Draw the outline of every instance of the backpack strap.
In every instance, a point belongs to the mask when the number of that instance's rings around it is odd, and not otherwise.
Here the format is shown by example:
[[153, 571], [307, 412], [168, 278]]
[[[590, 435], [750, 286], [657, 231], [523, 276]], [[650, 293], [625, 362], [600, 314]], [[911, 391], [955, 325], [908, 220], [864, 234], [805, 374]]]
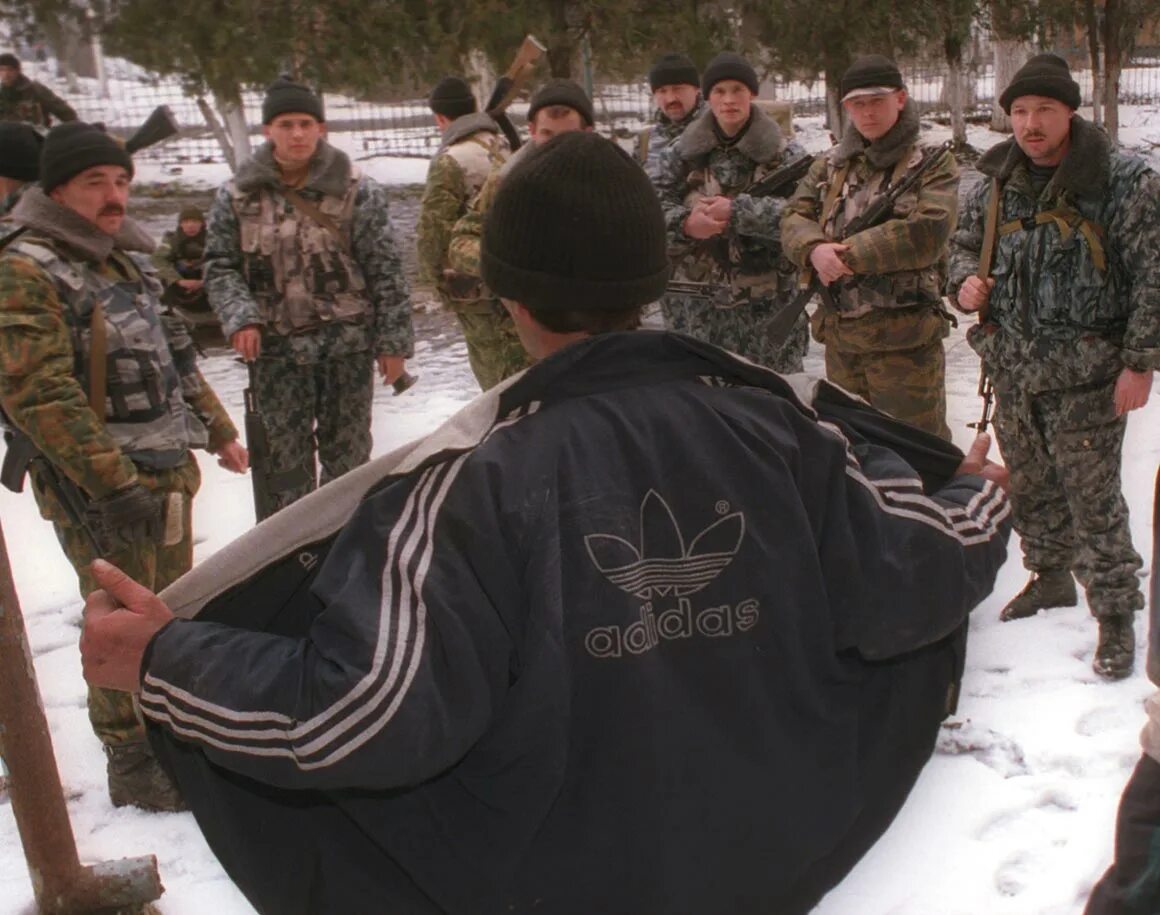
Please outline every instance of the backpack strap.
[[643, 165], [647, 160], [652, 128], [646, 127], [640, 131], [638, 138], [638, 160]]

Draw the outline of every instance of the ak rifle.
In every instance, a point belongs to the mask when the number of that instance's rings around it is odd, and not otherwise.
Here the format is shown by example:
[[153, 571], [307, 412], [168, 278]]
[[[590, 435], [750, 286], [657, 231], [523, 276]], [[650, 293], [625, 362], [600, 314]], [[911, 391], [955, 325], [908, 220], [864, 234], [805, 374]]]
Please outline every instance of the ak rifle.
[[[997, 179], [993, 179], [984, 224], [984, 234], [978, 267], [975, 275], [985, 283], [991, 275], [997, 240], [1001, 187]], [[990, 425], [994, 399], [994, 392], [992, 380], [984, 362], [980, 358], [980, 376], [978, 386], [978, 394], [982, 401], [982, 411], [979, 421], [966, 424], [980, 433], [986, 433]], [[978, 312], [979, 325], [985, 324], [989, 316], [989, 297]]]
[[500, 126], [513, 152], [519, 149], [521, 142], [518, 132], [506, 113], [506, 109], [516, 97], [535, 68], [536, 64], [546, 51], [545, 46], [530, 33], [524, 38], [510, 67], [497, 81], [483, 110]]
[[[918, 166], [901, 181], [873, 200], [866, 210], [854, 217], [845, 227], [840, 237], [830, 241], [842, 242], [853, 236], [887, 221], [893, 217], [895, 204], [900, 197], [915, 187], [930, 169], [934, 167], [953, 146], [953, 142], [949, 140], [925, 153]], [[793, 300], [783, 307], [771, 320], [768, 333], [771, 340], [781, 342], [788, 338], [799, 317], [812, 297], [818, 294], [825, 305], [835, 311], [839, 310], [828, 288], [823, 285], [815, 272], [810, 281]], [[851, 282], [857, 283], [856, 276]]]

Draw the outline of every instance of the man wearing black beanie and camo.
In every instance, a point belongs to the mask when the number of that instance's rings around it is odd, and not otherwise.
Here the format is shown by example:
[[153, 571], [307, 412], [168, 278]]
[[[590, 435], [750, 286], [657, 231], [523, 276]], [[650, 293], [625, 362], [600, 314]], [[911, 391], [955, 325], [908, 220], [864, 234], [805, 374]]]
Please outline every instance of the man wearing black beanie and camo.
[[411, 301], [388, 215], [388, 200], [381, 186], [352, 163], [346, 154], [328, 143], [322, 101], [311, 89], [282, 76], [269, 86], [262, 106], [264, 144], [219, 191], [210, 209], [205, 252], [204, 285], [225, 335], [242, 359], [255, 364], [255, 384], [269, 439], [269, 467], [258, 469], [269, 478], [275, 512], [323, 484], [366, 462], [371, 452], [371, 415], [374, 367], [387, 385], [400, 378], [413, 348]]
[[[106, 565], [99, 570], [107, 591], [88, 601], [81, 653], [91, 683], [138, 690], [152, 737], [225, 869], [260, 913], [396, 912], [420, 915], [809, 912], [888, 826], [935, 745], [968, 612], [989, 590], [1005, 556], [1008, 506], [982, 440], [964, 460], [955, 452], [928, 491], [905, 460], [802, 401], [786, 378], [683, 335], [628, 329], [665, 288], [669, 272], [663, 216], [644, 171], [611, 140], [574, 130], [533, 149], [506, 176], [483, 225], [481, 269], [537, 364], [480, 396], [430, 437], [385, 456], [292, 506], [159, 598]], [[891, 422], [822, 382], [812, 403]]]
[[[78, 574], [82, 598], [96, 588], [90, 565], [99, 556], [116, 563], [151, 587], [162, 589], [192, 566], [192, 500], [200, 485], [200, 470], [191, 450], [208, 449], [229, 471], [245, 472], [248, 458], [232, 422], [197, 368], [192, 344], [181, 322], [167, 316], [159, 302], [161, 286], [147, 258], [152, 241], [125, 215], [134, 163], [122, 145], [99, 127], [74, 121], [53, 128], [44, 141], [39, 186], [26, 190], [10, 217], [12, 228], [0, 260], [0, 411], [7, 417], [9, 453], [20, 453], [15, 440], [33, 444], [37, 455], [28, 466], [32, 492], [43, 516], [53, 524], [65, 555]], [[109, 796], [114, 804], [161, 810], [181, 809], [181, 799], [150, 753], [129, 694], [93, 687], [88, 696], [89, 720], [106, 753]]]
[[[1079, 116], [1080, 90], [1063, 58], [1043, 53], [1025, 63], [999, 98], [1011, 118], [1015, 137], [990, 149], [977, 163], [984, 179], [967, 199], [952, 241], [948, 289], [962, 309], [984, 315], [968, 336], [995, 387], [997, 439], [1012, 473], [1012, 502], [1030, 581], [1000, 612], [1003, 621], [1021, 620], [1049, 608], [1076, 605], [1078, 578], [1099, 628], [1092, 667], [1104, 679], [1129, 677], [1135, 658], [1134, 615], [1144, 604], [1138, 573], [1143, 563], [1133, 545], [1121, 481], [1122, 446], [1129, 413], [1147, 403], [1160, 355], [1160, 177], [1141, 158], [1118, 151], [1102, 131]], [[993, 246], [993, 265], [986, 277], [977, 276], [987, 243]]]
[[642, 130], [638, 136], [634, 154], [652, 181], [658, 177], [661, 152], [674, 144], [706, 107], [700, 91], [700, 77], [695, 65], [689, 57], [678, 52], [661, 55], [654, 63], [648, 75], [649, 86], [656, 106], [652, 124]]

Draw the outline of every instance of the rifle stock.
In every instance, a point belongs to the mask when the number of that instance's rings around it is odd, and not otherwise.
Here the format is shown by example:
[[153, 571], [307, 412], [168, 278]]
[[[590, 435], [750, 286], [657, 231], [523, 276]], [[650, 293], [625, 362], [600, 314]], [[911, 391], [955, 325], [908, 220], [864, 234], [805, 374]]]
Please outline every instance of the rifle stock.
[[125, 142], [126, 151], [133, 155], [141, 150], [157, 144], [175, 135], [180, 131], [177, 121], [170, 108], [166, 105], [161, 105], [154, 109], [146, 120]]

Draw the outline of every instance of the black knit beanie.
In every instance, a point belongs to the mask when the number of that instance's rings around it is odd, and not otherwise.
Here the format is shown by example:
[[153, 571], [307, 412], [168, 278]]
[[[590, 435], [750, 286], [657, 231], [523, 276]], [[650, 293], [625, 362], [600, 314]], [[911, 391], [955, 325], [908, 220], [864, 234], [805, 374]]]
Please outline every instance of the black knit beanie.
[[0, 67], [4, 66], [13, 68], [20, 72], [21, 68], [21, 62], [15, 55], [9, 52], [0, 53]]
[[668, 53], [658, 58], [654, 63], [648, 74], [650, 89], [654, 92], [663, 85], [689, 85], [700, 88], [700, 78], [696, 67], [692, 60], [684, 54], [676, 53]]
[[592, 102], [582, 88], [575, 82], [567, 79], [557, 78], [548, 81], [532, 96], [527, 115], [529, 125], [534, 119], [535, 115], [540, 109], [556, 105], [561, 105], [571, 108], [579, 113], [587, 126], [594, 126], [595, 118]]
[[24, 182], [34, 181], [39, 177], [43, 137], [36, 129], [29, 124], [20, 122], [0, 122], [0, 176]]
[[429, 97], [429, 106], [433, 112], [453, 119], [462, 116], [474, 113], [477, 109], [477, 102], [468, 84], [462, 78], [454, 76], [446, 76], [437, 83]]
[[857, 57], [843, 75], [840, 82], [840, 99], [844, 100], [855, 90], [868, 90], [882, 88], [893, 90], [904, 89], [905, 85], [900, 70], [894, 62], [882, 55], [873, 54]]
[[714, 84], [723, 80], [731, 79], [741, 82], [747, 86], [754, 95], [759, 94], [759, 83], [756, 71], [745, 59], [734, 53], [726, 51], [718, 54], [709, 64], [702, 75], [701, 86], [703, 95], [707, 98]]
[[281, 75], [268, 86], [262, 108], [263, 125], [268, 125], [278, 116], [284, 114], [304, 114], [312, 116], [320, 122], [325, 121], [321, 99], [308, 87], [295, 82], [288, 75]]
[[72, 120], [52, 127], [44, 140], [40, 164], [40, 185], [46, 193], [67, 182], [84, 170], [98, 166], [110, 165], [124, 167], [132, 178], [134, 171], [132, 159], [122, 143], [108, 134], [102, 127]]
[[669, 278], [664, 219], [658, 198], [643, 170], [615, 143], [592, 132], [572, 131], [557, 136], [533, 150], [504, 177], [483, 225], [480, 275], [494, 294], [540, 310], [618, 311], [650, 303], [663, 295]]
[[1081, 105], [1080, 87], [1072, 77], [1067, 62], [1055, 54], [1045, 53], [1031, 58], [1017, 71], [1010, 84], [1000, 96], [1000, 106], [1009, 114], [1013, 102], [1020, 96], [1035, 95], [1055, 99], [1075, 110]]
[[190, 205], [184, 208], [180, 212], [178, 218], [178, 223], [190, 220], [194, 220], [205, 223], [204, 213], [199, 207]]

